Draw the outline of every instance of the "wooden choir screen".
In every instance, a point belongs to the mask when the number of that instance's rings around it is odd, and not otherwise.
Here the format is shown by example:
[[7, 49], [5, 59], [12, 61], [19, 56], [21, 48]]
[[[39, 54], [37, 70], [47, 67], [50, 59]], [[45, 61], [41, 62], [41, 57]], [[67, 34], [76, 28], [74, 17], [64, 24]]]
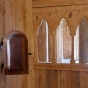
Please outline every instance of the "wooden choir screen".
[[53, 42], [52, 33], [51, 34], [50, 29], [46, 20], [44, 19], [42, 20], [37, 32], [37, 47], [36, 45], [37, 49], [37, 52], [38, 62], [42, 63], [46, 63], [44, 62], [48, 63], [52, 62], [53, 58], [54, 58], [53, 56], [54, 50], [53, 52], [54, 48], [53, 45], [55, 41], [55, 48], [56, 46], [55, 51], [55, 55], [57, 60], [55, 61], [58, 63], [70, 63], [71, 57], [71, 44], [72, 40], [71, 42], [70, 30], [69, 26], [68, 26], [66, 21], [63, 17], [62, 19], [59, 26], [58, 26], [56, 30], [56, 34], [54, 38], [56, 40], [54, 41]]
[[10, 74], [14, 75], [12, 74], [27, 74], [28, 72], [28, 42], [26, 37], [22, 32], [18, 31], [13, 31], [9, 32], [6, 36], [4, 40], [4, 58], [5, 64], [4, 71], [6, 75], [10, 75]]
[[[62, 69], [77, 69], [81, 70], [81, 67], [86, 68], [87, 66], [86, 64], [88, 63], [87, 54], [88, 50], [87, 49], [88, 46], [87, 41], [87, 32], [88, 22], [86, 18], [84, 17], [81, 21], [80, 23], [75, 30], [76, 36], [75, 34], [73, 40], [72, 39], [70, 33], [70, 28], [67, 24], [66, 19], [62, 18], [62, 21], [61, 19], [60, 24], [55, 31], [56, 31], [55, 36], [52, 35], [52, 32], [51, 32], [47, 22], [45, 19], [43, 19], [40, 26], [39, 27], [38, 32], [37, 30], [38, 35], [34, 37], [37, 38], [37, 43], [35, 43], [35, 45], [37, 48], [35, 53], [37, 52], [38, 56], [37, 54], [37, 59], [39, 59], [39, 61], [37, 62], [42, 63], [40, 62], [45, 63], [49, 63], [51, 62], [52, 64], [50, 64], [53, 66], [49, 67], [51, 66], [45, 64], [45, 66], [49, 66], [46, 68], [50, 68], [54, 66], [56, 66], [57, 69], [58, 67], [59, 66], [66, 67]], [[72, 53], [73, 55], [72, 50], [72, 41], [74, 41], [73, 44], [74, 42], [74, 58], [72, 58]], [[40, 68], [44, 67], [44, 64], [37, 64], [38, 68]], [[57, 64], [57, 67], [56, 65], [52, 65], [53, 63], [52, 61], [54, 60], [52, 59], [55, 59]], [[74, 64], [71, 64], [71, 60], [74, 59]], [[68, 54], [66, 58], [65, 52], [69, 53]], [[53, 56], [51, 57], [50, 58], [50, 53]], [[66, 49], [67, 46], [67, 50], [64, 49]], [[53, 54], [54, 52], [55, 54], [55, 55]], [[55, 42], [55, 46], [54, 44]], [[48, 54], [48, 58], [47, 56]], [[36, 66], [35, 68], [37, 68]], [[49, 37], [50, 36], [52, 37]], [[65, 46], [66, 44], [66, 47]], [[42, 67], [39, 67], [40, 66]]]

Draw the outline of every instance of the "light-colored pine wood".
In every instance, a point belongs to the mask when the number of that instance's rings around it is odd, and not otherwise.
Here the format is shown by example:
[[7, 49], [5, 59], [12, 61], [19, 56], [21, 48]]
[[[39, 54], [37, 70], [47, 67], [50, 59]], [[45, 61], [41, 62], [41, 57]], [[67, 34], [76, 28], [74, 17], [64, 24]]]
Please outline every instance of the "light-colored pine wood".
[[61, 88], [67, 88], [67, 76], [66, 78], [67, 74], [67, 71], [61, 71], [61, 80], [60, 78], [61, 82]]
[[40, 80], [39, 74], [39, 70], [35, 70], [35, 81], [36, 79], [35, 84], [35, 88], [39, 88], [39, 78]]
[[72, 78], [73, 82], [73, 88], [80, 88], [80, 84], [81, 86], [80, 81], [80, 72], [76, 71], [78, 72], [73, 71], [73, 80]]
[[[21, 2], [18, 0], [6, 0], [5, 3], [5, 25], [4, 23], [6, 32], [7, 33], [12, 30], [18, 30], [24, 32], [28, 39], [29, 45], [28, 44], [29, 52], [32, 52], [33, 53], [34, 46], [33, 45], [33, 34], [32, 36], [33, 32], [32, 17], [32, 1], [30, 0], [31, 1], [27, 0], [22, 0]], [[6, 80], [5, 87], [6, 88], [32, 88], [30, 87], [34, 88], [34, 78], [33, 63], [33, 58], [32, 56], [28, 57], [30, 58], [29, 61], [29, 74], [27, 75], [23, 75], [19, 76], [21, 75], [10, 76], [6, 76], [5, 82]]]
[[40, 63], [42, 64], [34, 64], [34, 69], [45, 69], [58, 70], [66, 70], [79, 71], [88, 71], [88, 65], [84, 64], [60, 64], [56, 63], [58, 64], [45, 63]]
[[[88, 2], [87, 0], [80, 0], [82, 1], [78, 0], [47, 0], [49, 1], [45, 0], [33, 0], [33, 7], [44, 7], [51, 6], [55, 6], [68, 5], [73, 5], [77, 4], [78, 5], [83, 4], [87, 4]], [[38, 3], [38, 4], [37, 5], [37, 3]]]
[[[39, 88], [46, 88], [46, 71], [44, 70], [39, 70]], [[37, 87], [36, 86], [36, 88], [37, 88]]]
[[56, 73], [58, 74], [57, 78], [58, 76], [58, 88], [60, 88], [61, 84], [60, 76], [61, 72], [60, 70]]
[[67, 88], [73, 88], [74, 84], [73, 79], [73, 72], [71, 71], [67, 71], [66, 75], [67, 74], [66, 78], [67, 80]]
[[[33, 23], [35, 26], [34, 27], [34, 31], [36, 31], [37, 30], [42, 19], [43, 18], [45, 18], [47, 21], [52, 31], [56, 30], [56, 28], [57, 28], [59, 24], [61, 19], [64, 17], [66, 20], [71, 30], [72, 32], [72, 30], [76, 30], [76, 28], [79, 24], [83, 16], [84, 18], [84, 16], [88, 17], [87, 14], [88, 12], [87, 11], [88, 5], [78, 5], [74, 6], [67, 6], [57, 7], [53, 7], [39, 8], [33, 8]], [[74, 26], [75, 29], [73, 29]], [[52, 24], [55, 23], [54, 25]]]
[[[49, 27], [50, 25], [51, 32], [50, 32], [52, 36], [53, 42], [55, 43], [56, 40], [55, 39], [56, 34], [55, 36], [56, 28], [57, 28], [59, 24], [61, 19], [64, 17], [66, 20], [70, 28], [70, 32], [72, 39], [72, 50], [71, 54], [72, 52], [71, 59], [71, 64], [74, 64], [75, 63], [74, 56], [75, 55], [74, 52], [74, 37], [76, 33], [76, 29], [80, 22], [83, 17], [86, 16], [87, 18], [87, 12], [88, 12], [87, 10], [88, 6], [86, 5], [78, 5], [74, 6], [75, 5], [71, 6], [65, 6], [57, 7], [59, 6], [55, 7], [51, 7], [39, 8], [33, 8], [33, 18], [34, 32], [36, 34], [36, 32], [38, 29], [40, 23], [43, 18], [45, 18], [47, 20]], [[53, 50], [53, 55], [54, 55], [52, 59], [53, 59], [53, 62], [57, 61], [56, 58], [55, 52], [56, 53], [55, 45], [54, 43], [53, 45], [54, 49]], [[36, 56], [34, 58], [38, 58]], [[36, 53], [35, 51], [35, 56], [36, 54]], [[52, 24], [55, 23], [54, 25]], [[36, 49], [36, 44], [35, 47]], [[36, 39], [36, 35], [35, 36]]]
[[[65, 65], [59, 64], [59, 65], [55, 63], [51, 64], [34, 64], [34, 59], [36, 59], [37, 61], [37, 56], [33, 57], [33, 55], [36, 54], [36, 49], [33, 48], [36, 48], [36, 41], [37, 31], [39, 26], [42, 19], [43, 18], [45, 18], [47, 21], [49, 25], [50, 29], [50, 36], [49, 36], [51, 40], [49, 41], [50, 43], [49, 47], [51, 51], [48, 53], [50, 53], [50, 57], [51, 61], [53, 58], [55, 61], [55, 51], [53, 56], [53, 52], [55, 48], [55, 42], [54, 44], [50, 44], [55, 41], [55, 35], [56, 29], [60, 22], [60, 21], [63, 17], [66, 19], [69, 26], [71, 30], [71, 34], [73, 38], [76, 33], [76, 29], [77, 25], [79, 25], [81, 18], [85, 16], [87, 17], [88, 13], [87, 8], [88, 10], [88, 5], [71, 5], [74, 4], [83, 4], [88, 3], [88, 1], [86, 0], [80, 0], [82, 1], [76, 0], [58, 0], [47, 0], [49, 1], [43, 0], [39, 0], [33, 1], [33, 7], [39, 7], [48, 6], [44, 8], [33, 8], [33, 15], [32, 12], [32, 0], [4, 0], [0, 0], [1, 5], [0, 12], [0, 39], [2, 36], [3, 38], [5, 34], [12, 30], [19, 30], [23, 32], [24, 32], [28, 39], [28, 44], [29, 42], [28, 48], [29, 52], [32, 52], [33, 54], [32, 56], [29, 56], [29, 74], [27, 75], [22, 75], [6, 76], [4, 80], [4, 77], [2, 80], [2, 75], [0, 72], [0, 88], [88, 88], [88, 83], [87, 85], [88, 77], [88, 73], [87, 75], [88, 67], [87, 65], [76, 65], [70, 64], [72, 65], [63, 64]], [[59, 5], [70, 5], [68, 6], [48, 7], [49, 6], [56, 6]], [[74, 60], [74, 50], [72, 51], [73, 55], [72, 57]], [[0, 59], [2, 54], [0, 50]], [[74, 49], [75, 48], [73, 46], [72, 49]], [[33, 21], [32, 18], [32, 14], [33, 16]], [[4, 4], [5, 2], [5, 6], [4, 8]], [[4, 18], [4, 14], [5, 12], [5, 16]], [[74, 62], [74, 61], [75, 60], [71, 61]], [[33, 22], [33, 26], [32, 24]], [[52, 39], [51, 37], [52, 35]], [[1, 38], [0, 40], [1, 42]], [[1, 64], [1, 60], [0, 62]], [[34, 70], [35, 68], [35, 72]], [[82, 72], [83, 71], [85, 72]]]
[[[7, 33], [12, 30], [15, 30], [15, 1], [13, 0], [8, 0], [6, 1], [5, 2], [5, 21], [6, 25], [5, 23], [6, 34]], [[9, 21], [9, 22], [8, 23], [8, 21]]]

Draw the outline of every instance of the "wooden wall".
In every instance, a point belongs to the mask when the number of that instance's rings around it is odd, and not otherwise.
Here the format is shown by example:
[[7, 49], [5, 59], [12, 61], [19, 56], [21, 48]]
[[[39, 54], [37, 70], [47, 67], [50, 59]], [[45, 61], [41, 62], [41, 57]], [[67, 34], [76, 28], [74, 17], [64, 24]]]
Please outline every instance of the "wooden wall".
[[[61, 70], [54, 69], [54, 71], [51, 67], [51, 69], [36, 69], [33, 68], [37, 66], [35, 65], [33, 65], [33, 60], [36, 59], [35, 61], [37, 61], [36, 52], [37, 54], [36, 48], [35, 50], [36, 45], [34, 45], [36, 41], [36, 34], [42, 18], [45, 18], [50, 26], [51, 32], [50, 32], [53, 37], [53, 42], [55, 35], [57, 26], [58, 26], [60, 21], [63, 17], [66, 18], [68, 24], [71, 30], [71, 35], [73, 40], [75, 35], [76, 31], [75, 32], [77, 26], [80, 22], [80, 21], [84, 16], [88, 17], [87, 15], [88, 13], [88, 0], [48, 0], [33, 0], [33, 7], [32, 5], [32, 1], [30, 0], [0, 0], [0, 42], [2, 37], [3, 38], [9, 31], [14, 30], [19, 30], [25, 33], [28, 39], [29, 44], [28, 47], [29, 47], [28, 50], [33, 53], [33, 56], [30, 56], [29, 59], [29, 74], [27, 75], [18, 75], [4, 76], [4, 75], [0, 73], [0, 88], [88, 88], [88, 83], [87, 85], [88, 77], [88, 72], [86, 71], [76, 71], [65, 70], [59, 69]], [[72, 61], [70, 62], [74, 63], [74, 59], [73, 61], [74, 55], [74, 41], [72, 41]], [[0, 65], [2, 61], [2, 51], [0, 51]], [[52, 52], [53, 57], [55, 60], [55, 54], [56, 53]], [[32, 23], [32, 16], [33, 15], [33, 26]], [[32, 14], [32, 10], [33, 10], [33, 14]], [[55, 45], [54, 43], [53, 46]], [[64, 69], [63, 66], [62, 68]], [[45, 67], [47, 68], [47, 66]], [[83, 67], [82, 69], [84, 69]]]
[[[5, 38], [4, 37], [9, 31], [14, 30], [19, 30], [21, 31], [27, 36], [29, 44], [28, 45], [28, 51], [32, 53], [33, 53], [34, 48], [33, 47], [33, 41], [32, 37], [33, 38], [32, 34], [33, 32], [32, 17], [32, 1], [30, 0], [0, 0], [0, 41], [1, 43], [1, 38]], [[0, 88], [34, 88], [34, 78], [33, 73], [34, 75], [33, 64], [33, 56], [30, 56], [29, 59], [29, 74], [25, 75], [14, 75], [4, 76], [3, 73], [2, 74], [0, 69]], [[0, 53], [0, 67], [3, 60], [2, 60], [3, 58], [3, 54], [1, 50]], [[1, 66], [0, 68], [1, 70]]]
[[[58, 26], [59, 25], [62, 18], [65, 18], [69, 27], [70, 27], [71, 32], [70, 32], [72, 39], [72, 46], [71, 65], [70, 63], [71, 68], [69, 68], [69, 65], [64, 65], [62, 64], [58, 65], [57, 63], [53, 62], [50, 64], [40, 64], [38, 63], [34, 65], [35, 71], [35, 88], [88, 88], [87, 79], [88, 81], [88, 70], [83, 67], [82, 64], [75, 64], [74, 59], [74, 37], [76, 33], [77, 26], [80, 24], [82, 18], [83, 20], [85, 16], [88, 21], [88, 4], [88, 0], [55, 0], [33, 0], [33, 23], [34, 39], [35, 41], [37, 31], [42, 19], [45, 18], [48, 23], [48, 24], [50, 28], [50, 33], [53, 38], [53, 42], [55, 42], [56, 30]], [[36, 42], [34, 41], [35, 48], [34, 49], [35, 53], [34, 58], [37, 63], [37, 57], [36, 53], [37, 53], [36, 47]], [[55, 45], [53, 45], [53, 54], [54, 61], [56, 60], [55, 49], [54, 51]], [[85, 65], [84, 63], [83, 65]]]

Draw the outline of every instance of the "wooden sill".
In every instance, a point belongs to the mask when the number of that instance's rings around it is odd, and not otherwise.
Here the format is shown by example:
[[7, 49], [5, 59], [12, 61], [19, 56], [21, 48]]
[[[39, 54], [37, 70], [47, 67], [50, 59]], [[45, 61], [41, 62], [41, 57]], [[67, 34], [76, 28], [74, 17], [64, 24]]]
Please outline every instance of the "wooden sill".
[[68, 70], [81, 71], [88, 71], [88, 64], [65, 64], [51, 63], [34, 63], [34, 69], [38, 69], [42, 70], [46, 69], [44, 70]]

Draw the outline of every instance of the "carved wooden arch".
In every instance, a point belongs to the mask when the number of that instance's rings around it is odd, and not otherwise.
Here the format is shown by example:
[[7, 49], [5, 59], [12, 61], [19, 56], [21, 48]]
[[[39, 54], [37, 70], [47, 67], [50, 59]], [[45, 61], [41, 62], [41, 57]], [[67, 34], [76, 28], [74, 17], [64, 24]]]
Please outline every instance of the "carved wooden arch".
[[11, 31], [5, 36], [4, 41], [3, 51], [4, 55], [4, 73], [7, 75], [22, 74], [27, 74], [28, 72], [28, 43], [26, 35], [25, 35], [20, 31], [16, 30], [12, 30], [14, 31]]

